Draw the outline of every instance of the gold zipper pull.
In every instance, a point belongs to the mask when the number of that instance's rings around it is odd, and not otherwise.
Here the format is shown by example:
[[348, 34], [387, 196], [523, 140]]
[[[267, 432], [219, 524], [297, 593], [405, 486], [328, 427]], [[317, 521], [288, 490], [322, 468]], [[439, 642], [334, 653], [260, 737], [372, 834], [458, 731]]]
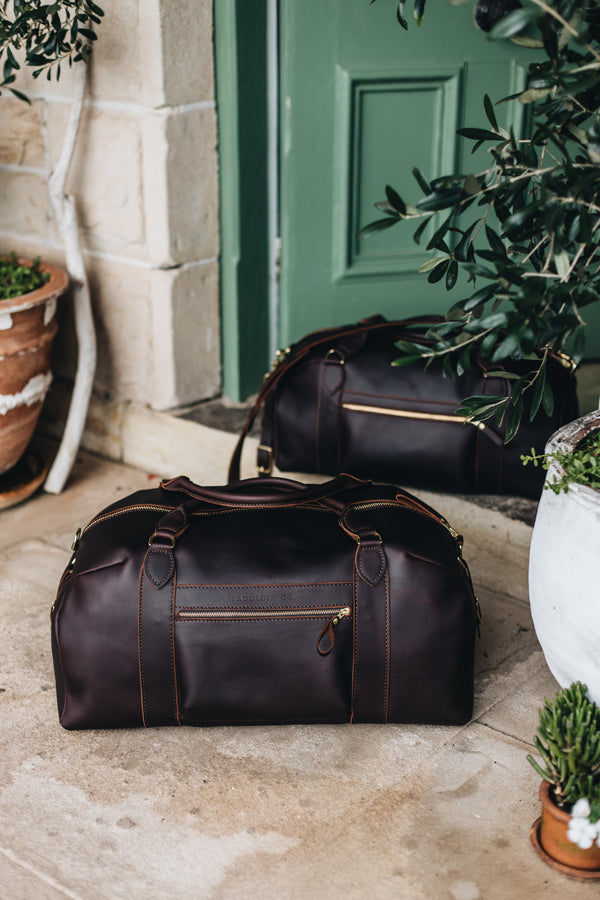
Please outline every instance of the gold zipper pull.
[[[321, 656], [326, 656], [332, 651], [335, 644], [335, 638], [334, 627], [343, 619], [351, 615], [351, 607], [343, 607], [333, 616], [329, 619], [319, 635], [317, 642], [317, 650]], [[330, 642], [322, 648], [321, 644], [326, 635]]]

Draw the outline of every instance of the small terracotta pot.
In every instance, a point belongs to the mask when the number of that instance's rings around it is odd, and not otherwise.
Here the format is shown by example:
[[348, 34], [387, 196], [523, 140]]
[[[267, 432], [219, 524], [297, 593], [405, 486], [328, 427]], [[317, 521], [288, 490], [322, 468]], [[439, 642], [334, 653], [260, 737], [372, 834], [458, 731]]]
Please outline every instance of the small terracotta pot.
[[548, 782], [543, 781], [540, 786], [539, 792], [542, 805], [542, 812], [539, 830], [539, 841], [543, 850], [554, 859], [563, 865], [579, 870], [584, 870], [589, 872], [600, 871], [600, 848], [595, 844], [588, 850], [582, 849], [568, 839], [567, 832], [570, 818], [569, 814], [554, 803]]
[[[51, 378], [50, 361], [52, 343], [57, 327], [54, 316], [57, 299], [68, 287], [68, 276], [62, 269], [42, 263], [41, 270], [50, 273], [50, 280], [39, 289], [14, 298], [0, 300], [0, 474], [14, 467], [23, 454], [33, 434]], [[20, 260], [26, 264], [30, 261]]]

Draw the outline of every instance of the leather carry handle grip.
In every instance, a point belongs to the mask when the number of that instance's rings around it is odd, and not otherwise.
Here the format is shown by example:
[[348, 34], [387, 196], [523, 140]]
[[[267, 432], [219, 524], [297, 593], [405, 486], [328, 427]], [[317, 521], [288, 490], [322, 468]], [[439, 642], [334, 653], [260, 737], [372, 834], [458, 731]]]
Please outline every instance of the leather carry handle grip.
[[299, 482], [282, 478], [259, 478], [242, 480], [219, 489], [199, 486], [183, 475], [160, 483], [164, 490], [184, 492], [194, 499], [219, 506], [234, 507], [250, 507], [257, 506], [282, 507], [297, 506], [330, 499], [334, 495], [348, 489], [363, 486], [371, 482], [343, 474], [325, 483], [306, 486]]
[[[258, 413], [270, 391], [288, 370], [298, 363], [314, 348], [348, 336], [361, 333], [372, 334], [398, 331], [420, 325], [430, 326], [444, 320], [442, 316], [427, 315], [391, 322], [377, 316], [346, 328], [337, 328], [311, 333], [294, 345], [290, 353], [267, 376], [244, 425], [231, 458], [228, 476], [229, 483], [238, 482], [240, 475], [240, 467], [242, 450], [245, 438], [250, 431]], [[404, 337], [411, 337], [410, 333]]]

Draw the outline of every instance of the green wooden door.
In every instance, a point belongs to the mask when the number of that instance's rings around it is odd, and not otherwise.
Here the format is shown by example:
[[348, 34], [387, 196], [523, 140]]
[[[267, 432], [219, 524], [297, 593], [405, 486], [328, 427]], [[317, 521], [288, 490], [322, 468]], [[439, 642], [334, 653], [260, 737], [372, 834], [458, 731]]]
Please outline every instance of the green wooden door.
[[[413, 225], [406, 224], [361, 241], [356, 237], [361, 227], [380, 216], [373, 203], [384, 198], [385, 183], [392, 184], [409, 203], [421, 194], [410, 170], [417, 164], [428, 179], [454, 171], [469, 172], [483, 168], [484, 150], [471, 157], [472, 142], [462, 141], [454, 135], [461, 126], [485, 126], [483, 94], [499, 99], [523, 87], [530, 54], [506, 43], [489, 41], [473, 24], [471, 3], [451, 7], [446, 0], [429, 3], [420, 30], [411, 19], [407, 33], [396, 23], [394, 0], [379, 0], [373, 6], [366, 0], [280, 0], [280, 207], [281, 259], [279, 295], [279, 344], [283, 346], [317, 328], [348, 322], [379, 312], [390, 318], [441, 311], [464, 295], [459, 285], [449, 296], [442, 285], [430, 285], [416, 270], [428, 257], [423, 239], [419, 247], [412, 241]], [[500, 124], [508, 125], [505, 117], [511, 104], [497, 108]]]

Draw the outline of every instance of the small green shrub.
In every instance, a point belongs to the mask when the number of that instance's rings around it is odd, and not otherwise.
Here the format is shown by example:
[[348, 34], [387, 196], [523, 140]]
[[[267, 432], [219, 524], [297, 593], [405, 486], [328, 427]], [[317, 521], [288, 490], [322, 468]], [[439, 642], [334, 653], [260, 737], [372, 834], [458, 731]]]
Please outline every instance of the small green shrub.
[[21, 264], [14, 253], [0, 257], [0, 299], [10, 299], [33, 291], [44, 285], [50, 279], [50, 273], [40, 271], [40, 258], [36, 258], [31, 266]]
[[537, 453], [532, 447], [530, 455], [524, 455], [520, 458], [525, 465], [531, 462], [536, 467], [540, 466], [547, 470], [552, 462], [557, 462], [563, 470], [561, 477], [548, 482], [544, 485], [544, 489], [550, 489], [556, 494], [567, 491], [571, 483], [583, 484], [595, 489], [600, 489], [600, 432], [594, 432], [581, 441], [572, 451], [567, 452], [557, 451], [551, 454]]

